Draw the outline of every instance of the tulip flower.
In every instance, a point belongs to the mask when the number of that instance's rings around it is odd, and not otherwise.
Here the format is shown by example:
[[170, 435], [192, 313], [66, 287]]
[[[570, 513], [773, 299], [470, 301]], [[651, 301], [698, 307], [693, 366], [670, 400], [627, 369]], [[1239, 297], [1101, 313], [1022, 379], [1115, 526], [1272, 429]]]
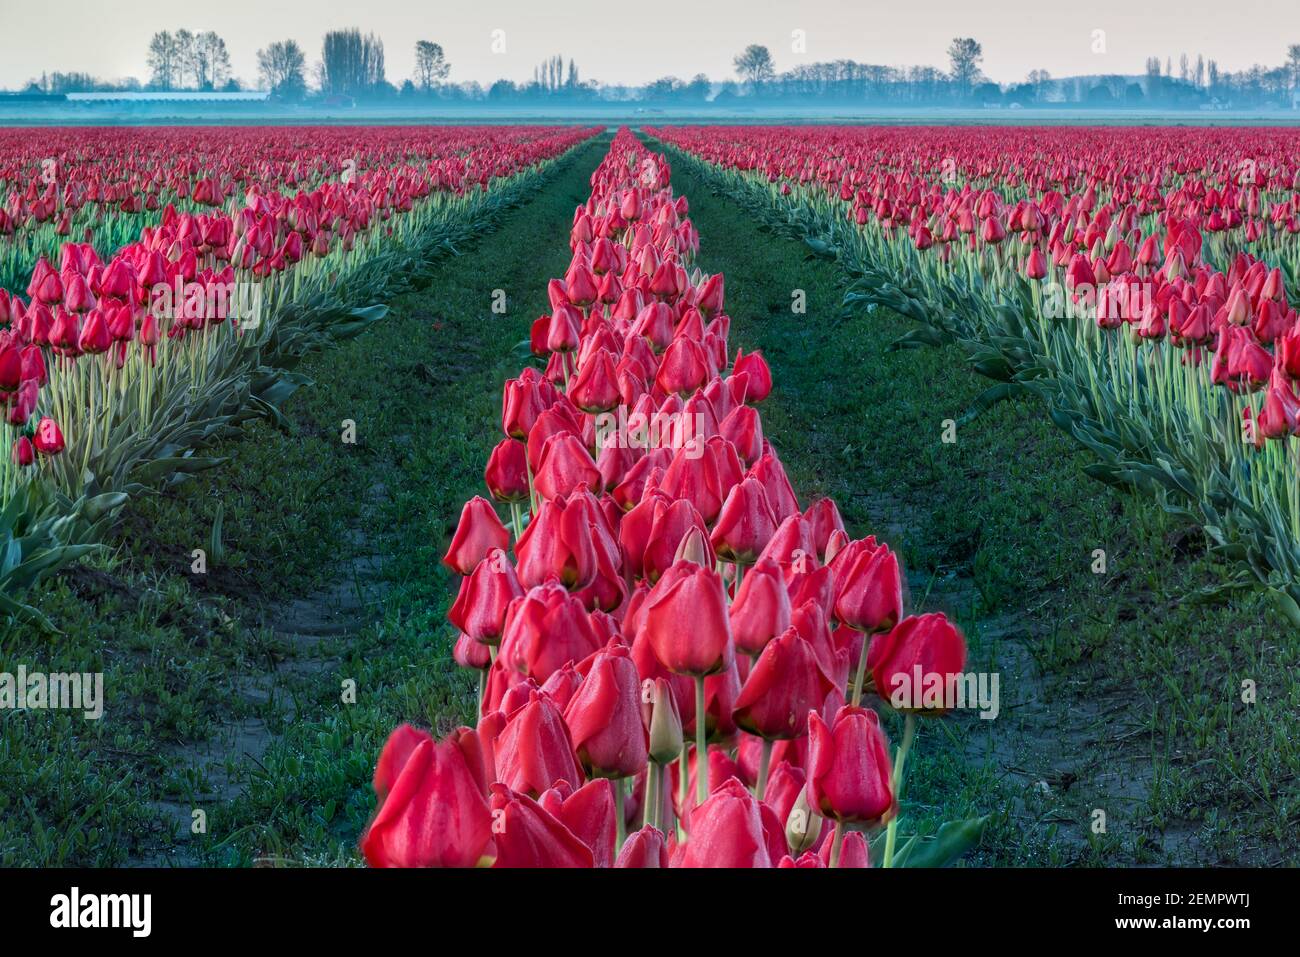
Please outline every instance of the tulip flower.
[[748, 868], [769, 868], [786, 853], [783, 830], [772, 811], [760, 802], [735, 778], [729, 780], [691, 811], [689, 821], [690, 840], [673, 849], [671, 867]]
[[729, 611], [729, 621], [737, 649], [751, 656], [759, 655], [768, 642], [789, 627], [791, 610], [789, 595], [779, 566], [773, 560], [765, 558], [758, 561], [740, 583]]
[[[528, 499], [529, 490], [524, 443], [506, 438], [496, 446], [490, 454], [484, 477], [488, 490], [496, 501], [515, 505]], [[517, 539], [519, 530], [516, 526], [515, 535]]]
[[36, 451], [42, 455], [47, 456], [55, 455], [63, 451], [65, 447], [64, 437], [57, 423], [48, 416], [41, 419], [36, 428], [32, 443]]
[[601, 868], [613, 868], [618, 848], [622, 841], [622, 826], [616, 827], [616, 808], [615, 791], [621, 784], [607, 779], [595, 779], [575, 790], [566, 782], [561, 782], [538, 798], [538, 804], [560, 822], [592, 852], [594, 866]]
[[375, 777], [375, 788], [380, 800], [379, 809], [363, 835], [360, 845], [369, 865], [379, 867], [473, 867], [493, 857], [492, 822], [486, 795], [483, 760], [477, 734], [463, 727], [437, 745], [429, 736], [404, 725], [394, 732], [381, 755]]
[[759, 403], [767, 398], [772, 389], [772, 374], [761, 352], [754, 352], [747, 355], [740, 349], [732, 368], [735, 375], [746, 375], [748, 379], [748, 386], [745, 399], [749, 402]]
[[579, 590], [591, 584], [597, 573], [597, 555], [587, 513], [576, 497], [571, 500], [559, 496], [544, 502], [516, 544], [515, 551], [519, 561], [517, 569], [521, 583], [531, 588], [553, 578], [570, 590]]
[[601, 777], [622, 778], [635, 775], [644, 767], [647, 759], [647, 741], [640, 708], [640, 682], [628, 648], [612, 643], [595, 656], [585, 677], [564, 712], [578, 758], [590, 774]]
[[875, 712], [846, 704], [837, 713], [829, 727], [815, 710], [808, 714], [809, 758], [806, 786], [810, 805], [822, 816], [838, 821], [874, 826], [887, 822], [898, 811], [891, 781], [892, 771], [885, 737]]
[[531, 691], [526, 704], [510, 715], [495, 743], [494, 760], [498, 780], [512, 790], [537, 797], [561, 780], [573, 785], [581, 785], [586, 779], [577, 762], [570, 734], [561, 714], [549, 698], [539, 691]]
[[523, 596], [524, 591], [505, 552], [494, 547], [467, 578], [462, 579], [459, 593], [448, 614], [448, 618], [459, 630], [475, 640], [488, 645], [499, 644], [505, 625], [507, 610], [513, 599]]
[[951, 676], [961, 674], [965, 666], [966, 648], [962, 633], [940, 612], [904, 618], [894, 629], [880, 637], [870, 651], [872, 673], [877, 692], [897, 710], [907, 713], [944, 714], [953, 704], [946, 698]]
[[710, 537], [711, 544], [719, 557], [739, 565], [752, 565], [777, 530], [777, 521], [768, 502], [766, 491], [758, 481], [748, 477], [732, 488], [723, 504]]
[[579, 599], [571, 595], [555, 580], [531, 588], [522, 598], [516, 599], [509, 604], [504, 618], [498, 658], [507, 667], [543, 682], [567, 663], [582, 660], [600, 649], [601, 641], [590, 616]]
[[[835, 686], [833, 679], [825, 673], [812, 644], [791, 627], [778, 638], [768, 643], [750, 671], [734, 708], [736, 723], [743, 730], [769, 740], [794, 738], [804, 733], [808, 711], [819, 709]], [[760, 781], [766, 781], [765, 767], [760, 773]]]
[[618, 868], [669, 868], [668, 842], [662, 831], [651, 825], [647, 825], [628, 836], [614, 866]]
[[591, 868], [596, 866], [592, 850], [563, 823], [527, 794], [517, 793], [504, 784], [498, 783], [491, 786], [491, 806], [496, 834], [496, 851], [495, 868]]
[[462, 575], [470, 575], [492, 549], [508, 550], [510, 543], [510, 537], [492, 505], [485, 499], [476, 495], [463, 508], [459, 522], [443, 562], [450, 569]]

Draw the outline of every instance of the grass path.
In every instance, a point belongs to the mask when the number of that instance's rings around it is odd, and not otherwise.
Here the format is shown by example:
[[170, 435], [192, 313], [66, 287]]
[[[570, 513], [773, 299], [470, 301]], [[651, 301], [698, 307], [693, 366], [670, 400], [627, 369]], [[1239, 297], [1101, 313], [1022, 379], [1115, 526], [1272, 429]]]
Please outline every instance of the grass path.
[[[909, 325], [883, 312], [863, 319], [841, 320], [839, 273], [833, 262], [805, 259], [806, 246], [768, 231], [678, 162], [673, 185], [691, 199], [691, 214], [701, 233], [701, 266], [726, 274], [728, 312], [733, 316], [732, 348], [762, 348], [773, 368], [776, 390], [763, 408], [764, 423], [802, 497], [834, 495], [854, 534], [876, 533], [904, 556], [914, 609], [954, 612], [971, 645], [969, 670], [1000, 672], [1001, 715], [987, 722], [967, 713], [923, 723], [908, 797], [925, 825], [990, 811], [992, 823], [973, 862], [1030, 865], [1230, 862], [1247, 865], [1300, 860], [1300, 751], [1294, 743], [1300, 733], [1300, 642], [1266, 603], [1252, 596], [1216, 607], [1188, 601], [1190, 591], [1224, 579], [1197, 532], [1170, 520], [1151, 503], [1123, 496], [1081, 474], [1087, 460], [1032, 401], [1005, 402], [959, 429], [952, 444], [941, 441], [945, 419], [957, 420], [988, 383], [969, 371], [955, 350], [886, 351]], [[1250, 679], [1259, 693], [1254, 705], [1242, 702], [1242, 682]], [[1105, 811], [1105, 833], [1094, 833], [1095, 811]], [[807, 312], [794, 312], [801, 289]]]

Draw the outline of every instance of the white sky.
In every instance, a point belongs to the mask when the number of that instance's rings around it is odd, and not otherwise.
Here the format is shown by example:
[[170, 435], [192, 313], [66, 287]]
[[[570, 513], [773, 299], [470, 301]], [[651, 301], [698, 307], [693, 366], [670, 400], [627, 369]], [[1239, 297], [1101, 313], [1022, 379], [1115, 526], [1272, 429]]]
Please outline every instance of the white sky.
[[[427, 39], [441, 43], [452, 66], [451, 81], [531, 78], [534, 64], [555, 53], [576, 58], [583, 78], [636, 85], [670, 73], [685, 78], [702, 71], [715, 80], [733, 77], [732, 58], [748, 42], [766, 44], [781, 71], [801, 62], [842, 58], [892, 65], [946, 65], [945, 49], [952, 36], [972, 35], [984, 45], [984, 72], [999, 83], [1021, 80], [1030, 69], [1045, 68], [1057, 77], [1081, 73], [1139, 73], [1147, 55], [1173, 56], [1202, 53], [1225, 70], [1282, 63], [1288, 43], [1300, 43], [1299, 0], [923, 0], [905, 3], [898, 0], [651, 0], [454, 0], [315, 0], [311, 3], [278, 4], [264, 0], [219, 0], [190, 4], [124, 0], [0, 0], [0, 87], [15, 88], [45, 70], [83, 70], [110, 80], [130, 75], [147, 81], [146, 50], [151, 33], [160, 29], [216, 30], [227, 42], [235, 74], [248, 85], [256, 81], [256, 50], [277, 39], [296, 38], [314, 66], [326, 29], [356, 26], [385, 40], [388, 79], [398, 84], [412, 73], [414, 40]], [[807, 53], [792, 53], [791, 33], [805, 30]], [[506, 53], [491, 52], [491, 32], [505, 30]], [[1103, 30], [1105, 52], [1093, 52], [1095, 30]]]

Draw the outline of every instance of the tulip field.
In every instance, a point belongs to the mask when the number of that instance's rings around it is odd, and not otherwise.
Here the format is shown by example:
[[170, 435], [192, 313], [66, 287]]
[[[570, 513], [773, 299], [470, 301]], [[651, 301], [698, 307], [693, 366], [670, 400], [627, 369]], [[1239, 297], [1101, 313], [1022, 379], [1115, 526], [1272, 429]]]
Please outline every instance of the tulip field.
[[105, 519], [134, 491], [212, 463], [198, 452], [205, 441], [247, 415], [268, 414], [301, 382], [289, 369], [305, 351], [332, 339], [356, 334], [385, 312], [376, 302], [494, 208], [527, 188], [536, 170], [591, 132], [542, 128], [479, 131], [449, 128], [435, 132], [287, 130], [194, 131], [206, 146], [176, 164], [163, 159], [173, 148], [145, 131], [39, 133], [5, 130], [0, 180], [10, 188], [0, 220], [0, 384], [8, 408], [0, 458], [0, 532], [7, 542], [0, 578], [0, 607], [49, 628], [39, 608], [13, 598], [14, 589], [94, 548]]
[[[0, 449], [0, 779], [0, 865], [537, 868], [843, 868], [1292, 863], [1300, 859], [1300, 672], [1300, 173], [1300, 129], [1179, 127], [405, 126], [0, 129], [0, 385], [8, 420]], [[101, 717], [7, 700], [4, 678], [19, 669], [99, 676]]]
[[1155, 495], [1165, 507], [1202, 525], [1213, 546], [1235, 562], [1236, 573], [1216, 588], [1265, 587], [1293, 626], [1300, 628], [1300, 446], [1291, 440], [1300, 434], [1300, 327], [1287, 295], [1300, 281], [1300, 135], [1294, 130], [1093, 130], [1103, 149], [1080, 154], [1078, 132], [1061, 128], [971, 130], [826, 130], [793, 139], [781, 129], [675, 128], [658, 134], [710, 167], [728, 188], [806, 239], [817, 253], [837, 257], [854, 280], [845, 298], [846, 309], [887, 307], [919, 323], [897, 346], [958, 343], [976, 370], [997, 381], [966, 415], [1014, 394], [1039, 395], [1049, 403], [1053, 420], [1099, 457], [1088, 469], [1095, 478]]
[[773, 377], [760, 353], [729, 352], [724, 278], [691, 267], [700, 239], [688, 216], [689, 201], [672, 193], [668, 165], [624, 129], [592, 176], [592, 196], [574, 213], [569, 270], [548, 287], [551, 312], [533, 324], [529, 345], [546, 369], [527, 368], [504, 386], [499, 442], [486, 462], [485, 483], [494, 501], [510, 508], [510, 528], [483, 496], [467, 502], [443, 562], [463, 578], [449, 617], [459, 631], [456, 663], [480, 673], [478, 722], [439, 741], [407, 724], [396, 730], [380, 756], [373, 782], [380, 806], [361, 843], [369, 863], [382, 866], [621, 867], [867, 867], [874, 854], [878, 864], [943, 863], [978, 838], [981, 821], [961, 822], [924, 841], [898, 840], [898, 799], [917, 714], [942, 715], [945, 701], [906, 701], [906, 732], [894, 757], [865, 691], [890, 689], [918, 663], [946, 679], [965, 667], [965, 639], [941, 613], [905, 618], [898, 558], [873, 537], [850, 539], [832, 499], [801, 505], [760, 420]]

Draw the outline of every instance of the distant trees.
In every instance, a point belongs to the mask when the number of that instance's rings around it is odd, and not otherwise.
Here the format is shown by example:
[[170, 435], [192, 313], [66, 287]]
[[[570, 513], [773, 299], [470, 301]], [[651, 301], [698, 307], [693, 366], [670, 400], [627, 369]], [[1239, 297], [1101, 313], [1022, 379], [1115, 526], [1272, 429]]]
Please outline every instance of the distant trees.
[[[519, 96], [568, 96], [583, 99], [589, 99], [595, 97], [595, 84], [582, 82], [575, 58], [566, 59], [561, 55], [556, 55], [545, 60], [535, 67], [532, 82], [513, 88]], [[490, 89], [489, 96], [495, 98], [510, 94], [509, 89], [497, 83]]]
[[182, 65], [184, 54], [181, 44], [175, 35], [168, 31], [161, 31], [154, 34], [149, 45], [147, 62], [151, 72], [151, 85], [164, 91], [171, 90], [180, 84], [183, 73]]
[[[606, 85], [582, 80], [575, 59], [557, 55], [537, 64], [531, 82], [496, 81], [487, 89], [476, 83], [449, 84], [450, 65], [439, 42], [415, 40], [412, 78], [402, 80], [402, 97], [438, 95], [444, 101], [505, 100], [555, 96], [613, 101], [636, 99], [668, 103], [723, 105], [741, 99], [817, 98], [848, 105], [865, 102], [906, 106], [938, 105], [957, 101], [989, 104], [1080, 103], [1188, 108], [1229, 105], [1238, 108], [1291, 106], [1300, 95], [1300, 42], [1285, 46], [1285, 58], [1273, 67], [1257, 64], [1234, 73], [1221, 70], [1217, 62], [1198, 53], [1147, 57], [1143, 75], [1077, 76], [1054, 80], [1046, 70], [1032, 70], [1022, 82], [1001, 86], [983, 76], [983, 46], [973, 37], [954, 37], [947, 48], [948, 71], [925, 65], [899, 67], [845, 60], [801, 63], [779, 74], [769, 48], [751, 43], [732, 59], [739, 82], [724, 79], [715, 83], [702, 72], [687, 80], [667, 75], [642, 86]], [[183, 29], [155, 31], [148, 43], [149, 88], [168, 91], [237, 89], [225, 40], [215, 32]], [[376, 34], [355, 28], [326, 32], [313, 78], [322, 95], [393, 96], [399, 92], [386, 80], [384, 44]], [[259, 83], [283, 99], [300, 99], [308, 94], [307, 56], [296, 41], [283, 39], [256, 51]], [[29, 83], [28, 90], [54, 93], [139, 89], [135, 79], [106, 82], [84, 73], [47, 73]]]
[[953, 38], [947, 51], [951, 67], [951, 74], [958, 96], [963, 98], [970, 95], [975, 84], [980, 77], [980, 64], [983, 58], [982, 47], [975, 39], [967, 37]]
[[306, 56], [296, 41], [290, 39], [271, 43], [268, 47], [258, 50], [257, 55], [260, 79], [264, 87], [283, 99], [299, 99], [306, 93]]
[[223, 86], [231, 79], [231, 67], [229, 55], [224, 40], [212, 30], [195, 35], [190, 60], [190, 71], [196, 88], [200, 90], [214, 90]]
[[755, 88], [775, 77], [775, 70], [771, 54], [767, 47], [756, 44], [751, 44], [734, 58], [733, 63], [737, 73], [743, 81]]
[[415, 85], [426, 92], [436, 84], [445, 80], [450, 71], [450, 64], [446, 61], [443, 49], [440, 44], [423, 40], [415, 43]]
[[147, 57], [153, 87], [163, 90], [185, 89], [214, 90], [226, 85], [231, 79], [230, 59], [224, 40], [212, 30], [195, 34], [185, 28], [174, 31], [158, 31], [150, 40]]
[[370, 33], [363, 36], [358, 28], [326, 32], [324, 37], [318, 75], [321, 92], [327, 95], [357, 96], [377, 92], [387, 87], [383, 42], [377, 35]]
[[547, 93], [556, 93], [565, 89], [574, 90], [580, 86], [578, 67], [573, 59], [568, 60], [567, 72], [563, 55], [556, 55], [545, 60], [535, 68], [531, 88], [534, 92]]

